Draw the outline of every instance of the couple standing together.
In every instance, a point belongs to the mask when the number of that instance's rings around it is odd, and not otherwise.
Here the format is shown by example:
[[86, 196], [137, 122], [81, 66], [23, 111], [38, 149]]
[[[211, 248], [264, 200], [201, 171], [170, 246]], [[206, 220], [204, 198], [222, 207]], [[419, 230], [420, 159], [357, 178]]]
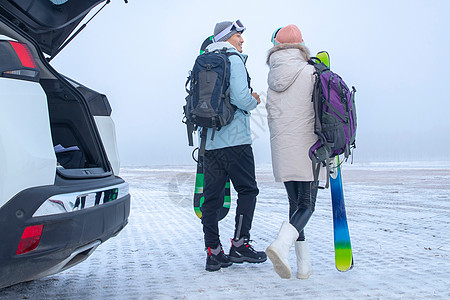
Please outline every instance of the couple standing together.
[[[273, 48], [269, 51], [267, 62], [269, 66], [267, 102], [266, 107], [268, 114], [273, 172], [277, 182], [284, 182], [289, 202], [289, 222], [283, 222], [277, 237], [265, 251], [256, 251], [250, 244], [250, 231], [256, 203], [256, 197], [259, 192], [255, 177], [255, 168], [250, 127], [250, 112], [260, 104], [259, 94], [249, 91], [245, 64], [247, 57], [242, 51], [244, 26], [239, 20], [234, 22], [225, 21], [216, 24], [214, 31], [214, 42], [207, 47], [207, 51], [224, 50], [239, 54], [229, 56], [231, 66], [230, 87], [230, 102], [237, 107], [233, 121], [216, 132], [213, 141], [209, 130], [205, 148], [204, 163], [204, 194], [205, 200], [201, 208], [205, 246], [207, 250], [206, 271], [216, 271], [235, 263], [260, 263], [270, 259], [278, 275], [283, 278], [290, 278], [289, 251], [294, 242], [297, 259], [297, 278], [307, 279], [312, 272], [309, 252], [303, 229], [314, 211], [317, 189], [313, 184], [314, 177], [311, 160], [308, 155], [308, 150], [317, 141], [318, 136], [314, 134], [314, 109], [311, 101], [314, 82], [314, 67], [308, 64], [309, 50], [305, 47], [301, 33], [297, 26], [291, 25], [276, 30], [272, 37]], [[228, 256], [224, 252], [219, 238], [218, 211], [223, 204], [223, 192], [228, 176], [231, 180], [238, 195], [235, 222], [235, 231]]]

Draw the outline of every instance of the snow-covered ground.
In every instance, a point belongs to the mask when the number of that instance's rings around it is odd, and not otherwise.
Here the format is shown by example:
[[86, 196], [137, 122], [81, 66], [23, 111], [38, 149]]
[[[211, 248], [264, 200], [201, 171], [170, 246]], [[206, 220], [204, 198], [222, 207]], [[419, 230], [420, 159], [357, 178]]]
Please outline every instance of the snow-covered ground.
[[[0, 299], [253, 299], [416, 299], [421, 298], [450, 299], [450, 163], [399, 163], [344, 165], [344, 190], [355, 264], [352, 270], [341, 274], [334, 268], [334, 257], [330, 191], [320, 190], [315, 213], [306, 228], [306, 236], [310, 246], [314, 273], [308, 280], [282, 279], [277, 276], [269, 261], [261, 264], [235, 264], [228, 268], [211, 273], [204, 270], [205, 256], [201, 223], [194, 213], [191, 204], [193, 191], [195, 166], [179, 167], [127, 167], [122, 169], [121, 176], [129, 182], [132, 196], [132, 208], [128, 226], [116, 237], [101, 245], [88, 260], [62, 273], [36, 281], [17, 285], [0, 290]], [[286, 219], [288, 207], [283, 185], [273, 182], [270, 166], [260, 166], [257, 170], [257, 178], [260, 190], [252, 231], [253, 244], [257, 250], [264, 250], [275, 237], [282, 221]], [[234, 226], [233, 205], [229, 214], [220, 224], [222, 242], [227, 253]], [[296, 270], [294, 249], [291, 249], [291, 264], [294, 275]], [[237, 197], [232, 194], [232, 206]]]

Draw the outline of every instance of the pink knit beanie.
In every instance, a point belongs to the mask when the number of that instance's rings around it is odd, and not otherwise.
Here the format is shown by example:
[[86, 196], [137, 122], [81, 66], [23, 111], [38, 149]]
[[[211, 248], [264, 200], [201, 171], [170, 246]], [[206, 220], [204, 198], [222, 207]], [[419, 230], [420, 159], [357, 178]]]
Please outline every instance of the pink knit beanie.
[[275, 40], [276, 41], [281, 44], [282, 43], [302, 43], [303, 41], [302, 35], [300, 30], [299, 29], [296, 25], [289, 25], [280, 29], [276, 35]]

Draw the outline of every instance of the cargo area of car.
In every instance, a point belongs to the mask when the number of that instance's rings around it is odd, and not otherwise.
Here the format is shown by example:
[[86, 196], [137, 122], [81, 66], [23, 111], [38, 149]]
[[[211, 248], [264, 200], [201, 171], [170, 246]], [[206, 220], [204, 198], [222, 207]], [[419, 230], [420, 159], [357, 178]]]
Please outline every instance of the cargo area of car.
[[[87, 104], [82, 101], [75, 88], [67, 84], [60, 79], [41, 79], [40, 83], [47, 97], [50, 124], [52, 139], [58, 163], [57, 170], [60, 175], [70, 178], [75, 177], [88, 177], [104, 175], [106, 176], [110, 174], [110, 169], [105, 158], [104, 152], [102, 148], [102, 144], [99, 140], [95, 125]], [[77, 171], [73, 169], [81, 169]]]
[[[89, 104], [83, 99], [83, 95], [74, 85], [74, 83], [68, 81], [63, 77], [55, 72], [45, 61], [43, 55], [38, 53], [31, 43], [12, 31], [6, 26], [0, 25], [0, 43], [7, 43], [11, 40], [27, 44], [36, 63], [40, 73], [38, 82], [46, 96], [48, 109], [48, 114], [50, 125], [51, 137], [57, 160], [57, 170], [58, 174], [67, 178], [86, 178], [111, 175], [111, 170], [109, 166], [96, 128], [95, 123], [89, 108]], [[34, 127], [33, 120], [28, 119], [24, 119], [23, 122], [29, 122], [28, 126]], [[29, 84], [36, 84], [34, 81]]]
[[[39, 72], [38, 82], [46, 95], [50, 125], [51, 137], [57, 161], [57, 174], [66, 178], [87, 178], [110, 176], [112, 172], [89, 105], [82, 93], [86, 89], [62, 76], [51, 67], [48, 61], [57, 52], [59, 47], [86, 14], [101, 1], [12, 1], [2, 3], [0, 10], [1, 15], [5, 17], [0, 20], [0, 41], [6, 42], [10, 40], [26, 44]], [[25, 35], [12, 28], [17, 27], [25, 31]], [[33, 120], [23, 120], [29, 122], [29, 126], [33, 126]], [[110, 104], [105, 100], [107, 107]]]

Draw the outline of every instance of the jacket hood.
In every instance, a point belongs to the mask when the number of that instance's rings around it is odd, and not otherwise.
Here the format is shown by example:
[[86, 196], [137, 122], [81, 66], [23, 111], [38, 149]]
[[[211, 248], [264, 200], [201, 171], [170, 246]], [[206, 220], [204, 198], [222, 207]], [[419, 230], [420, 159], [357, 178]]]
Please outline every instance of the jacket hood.
[[282, 92], [291, 86], [298, 76], [308, 64], [308, 60], [310, 59], [310, 54], [309, 49], [299, 43], [293, 44], [279, 44], [270, 49], [268, 54], [267, 63], [269, 65], [270, 69], [268, 77], [268, 84], [271, 89], [278, 92]]
[[225, 41], [226, 42], [216, 42], [209, 45], [206, 49], [207, 51], [212, 52], [218, 50], [222, 50], [225, 48], [227, 52], [234, 52], [240, 55], [244, 62], [246, 62], [248, 55], [238, 52], [236, 48], [231, 44], [230, 43]]

